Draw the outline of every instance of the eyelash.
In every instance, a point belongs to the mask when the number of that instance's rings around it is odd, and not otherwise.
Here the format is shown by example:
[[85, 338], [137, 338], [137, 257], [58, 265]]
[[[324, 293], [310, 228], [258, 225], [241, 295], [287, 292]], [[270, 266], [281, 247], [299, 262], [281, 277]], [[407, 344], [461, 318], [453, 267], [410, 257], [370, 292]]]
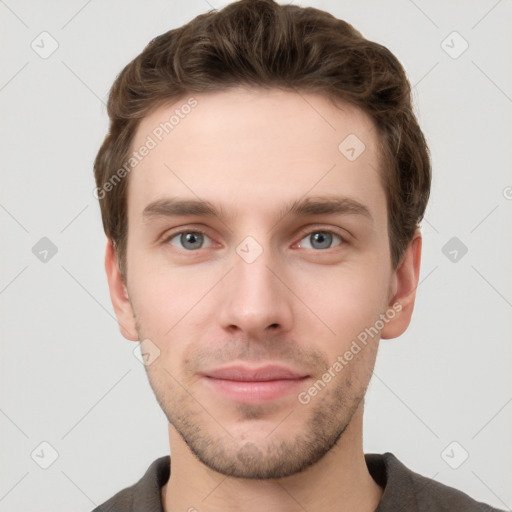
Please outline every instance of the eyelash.
[[[348, 244], [346, 237], [335, 231], [331, 229], [326, 229], [311, 229], [300, 232], [298, 236], [300, 236], [299, 242], [303, 240], [307, 236], [316, 233], [325, 233], [333, 235], [340, 238], [341, 242], [337, 245], [330, 247], [326, 249], [312, 249], [313, 251], [318, 252], [323, 252], [338, 247], [343, 246]], [[206, 232], [202, 230], [198, 229], [187, 229], [174, 232], [164, 238], [163, 243], [168, 245], [170, 241], [174, 238], [179, 235], [192, 233], [195, 234], [200, 234], [212, 240]], [[179, 249], [183, 252], [189, 253], [198, 252], [200, 249], [194, 250]]]

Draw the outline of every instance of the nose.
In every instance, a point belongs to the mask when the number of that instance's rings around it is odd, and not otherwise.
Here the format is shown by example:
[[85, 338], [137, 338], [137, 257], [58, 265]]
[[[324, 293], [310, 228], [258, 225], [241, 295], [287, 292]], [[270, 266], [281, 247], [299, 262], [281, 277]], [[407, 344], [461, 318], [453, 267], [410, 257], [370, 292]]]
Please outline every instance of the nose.
[[233, 268], [223, 281], [222, 289], [219, 320], [223, 328], [232, 332], [238, 331], [251, 338], [257, 339], [270, 333], [275, 334], [291, 330], [293, 319], [293, 295], [289, 288], [286, 273], [282, 266], [271, 254], [269, 250], [264, 250], [253, 262], [237, 253], [233, 257]]

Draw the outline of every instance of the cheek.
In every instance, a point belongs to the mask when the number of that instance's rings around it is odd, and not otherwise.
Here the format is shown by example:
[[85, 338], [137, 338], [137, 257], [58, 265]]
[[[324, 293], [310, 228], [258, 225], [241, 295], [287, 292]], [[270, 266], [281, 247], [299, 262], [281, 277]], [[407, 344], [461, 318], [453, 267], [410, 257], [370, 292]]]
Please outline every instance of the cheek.
[[342, 340], [348, 341], [358, 334], [363, 329], [372, 325], [386, 306], [388, 276], [385, 275], [377, 262], [372, 265], [367, 261], [359, 261], [355, 261], [308, 271], [304, 270], [296, 274], [293, 281], [297, 287], [297, 291], [304, 304], [320, 318], [329, 328], [334, 342]]
[[133, 307], [138, 325], [145, 337], [155, 340], [162, 351], [168, 351], [169, 347], [168, 340], [173, 340], [173, 352], [180, 350], [179, 343], [187, 338], [184, 329], [194, 329], [193, 321], [198, 312], [206, 307], [205, 297], [217, 280], [215, 273], [205, 267], [198, 266], [194, 268], [190, 266], [179, 268], [173, 267], [163, 264], [157, 264], [144, 256], [138, 257], [134, 255], [128, 270], [129, 291], [132, 298]]

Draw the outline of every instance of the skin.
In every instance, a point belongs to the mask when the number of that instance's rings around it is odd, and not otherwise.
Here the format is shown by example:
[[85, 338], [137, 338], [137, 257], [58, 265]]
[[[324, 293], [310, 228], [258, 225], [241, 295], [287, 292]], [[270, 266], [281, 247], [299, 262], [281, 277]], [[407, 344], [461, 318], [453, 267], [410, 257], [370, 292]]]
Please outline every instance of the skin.
[[[322, 95], [240, 88], [214, 93], [194, 94], [198, 104], [129, 174], [127, 272], [123, 281], [112, 244], [108, 242], [105, 261], [111, 296], [123, 336], [132, 341], [147, 340], [161, 352], [146, 368], [149, 381], [167, 418], [171, 458], [171, 477], [161, 493], [165, 512], [183, 510], [218, 511], [375, 511], [383, 492], [370, 475], [365, 464], [362, 441], [364, 395], [371, 377], [380, 339], [397, 337], [406, 330], [413, 310], [421, 257], [421, 234], [417, 230], [396, 271], [391, 267], [385, 194], [379, 174], [378, 136], [368, 115], [348, 104], [338, 109]], [[239, 403], [209, 388], [200, 372], [236, 361], [252, 366], [275, 362], [310, 375], [296, 390], [265, 404]], [[351, 345], [358, 335], [396, 304], [402, 308], [307, 405], [298, 402], [298, 392], [308, 390]], [[372, 217], [354, 214], [285, 215], [294, 200], [342, 195], [364, 204]], [[204, 199], [222, 207], [222, 216], [143, 216], [144, 209], [153, 201], [169, 198]], [[140, 123], [132, 147], [139, 148], [156, 127], [188, 98], [155, 110]], [[349, 161], [337, 147], [350, 134], [355, 134], [367, 147], [355, 161]], [[244, 260], [235, 249], [249, 235], [263, 250], [251, 264]], [[175, 232], [203, 230], [207, 236], [190, 244]], [[335, 233], [321, 248], [314, 238], [328, 231]]]

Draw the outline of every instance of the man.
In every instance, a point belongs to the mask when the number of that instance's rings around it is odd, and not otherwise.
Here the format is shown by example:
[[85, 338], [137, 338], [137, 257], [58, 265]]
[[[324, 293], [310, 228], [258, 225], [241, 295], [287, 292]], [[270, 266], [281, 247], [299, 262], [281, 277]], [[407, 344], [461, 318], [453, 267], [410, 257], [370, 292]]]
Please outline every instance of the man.
[[422, 240], [419, 225], [428, 201], [431, 177], [428, 148], [411, 107], [409, 83], [399, 62], [386, 48], [367, 40], [346, 23], [316, 9], [279, 5], [270, 0], [242, 0], [155, 38], [117, 77], [109, 96], [110, 130], [94, 162], [97, 191], [108, 241], [105, 262], [112, 302], [124, 337], [140, 342], [149, 381], [167, 420], [171, 455], [156, 460], [137, 484], [123, 490], [95, 510], [100, 511], [361, 511], [494, 510], [462, 493], [410, 471], [393, 454], [363, 454], [362, 441], [364, 396], [371, 377], [380, 339], [397, 337], [407, 329], [413, 310], [420, 266]]

